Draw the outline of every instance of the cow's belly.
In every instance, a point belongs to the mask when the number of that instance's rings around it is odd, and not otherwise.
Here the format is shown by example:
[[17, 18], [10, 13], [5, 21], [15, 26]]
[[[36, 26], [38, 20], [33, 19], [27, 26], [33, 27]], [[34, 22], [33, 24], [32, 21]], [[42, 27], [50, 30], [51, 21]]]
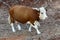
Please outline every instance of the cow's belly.
[[27, 22], [29, 20], [25, 18], [15, 18], [15, 20], [23, 24]]

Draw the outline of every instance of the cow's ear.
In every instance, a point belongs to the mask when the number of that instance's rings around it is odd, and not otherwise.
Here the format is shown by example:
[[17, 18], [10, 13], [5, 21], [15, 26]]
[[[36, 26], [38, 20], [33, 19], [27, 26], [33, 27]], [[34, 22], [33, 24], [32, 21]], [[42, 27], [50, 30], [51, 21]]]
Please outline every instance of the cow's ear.
[[33, 8], [33, 10], [35, 10], [39, 11], [41, 9], [37, 8]]
[[34, 11], [40, 13], [40, 11], [35, 9], [34, 10]]

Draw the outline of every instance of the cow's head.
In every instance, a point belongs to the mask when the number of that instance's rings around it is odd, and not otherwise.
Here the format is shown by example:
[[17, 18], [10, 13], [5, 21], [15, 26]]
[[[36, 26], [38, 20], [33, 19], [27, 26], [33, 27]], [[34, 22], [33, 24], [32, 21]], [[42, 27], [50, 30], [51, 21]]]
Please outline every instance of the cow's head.
[[42, 20], [46, 19], [48, 17], [46, 13], [46, 9], [43, 7], [39, 7], [41, 8], [32, 8], [39, 11], [40, 11], [39, 18]]
[[43, 20], [47, 18], [48, 17], [46, 13], [46, 9], [43, 7], [41, 7], [39, 8], [40, 12], [39, 18]]

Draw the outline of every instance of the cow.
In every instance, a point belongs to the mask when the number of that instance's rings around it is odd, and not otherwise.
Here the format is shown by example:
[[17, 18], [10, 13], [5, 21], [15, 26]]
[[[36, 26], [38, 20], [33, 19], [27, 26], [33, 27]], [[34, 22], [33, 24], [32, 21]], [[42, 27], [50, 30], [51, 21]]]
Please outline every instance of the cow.
[[36, 8], [34, 8], [26, 6], [18, 5], [16, 5], [12, 7], [9, 9], [9, 15], [8, 19], [10, 26], [11, 24], [12, 30], [13, 32], [17, 31], [14, 29], [14, 23], [16, 23], [19, 31], [20, 29], [21, 31], [21, 26], [17, 23], [27, 24], [25, 23], [30, 24], [29, 30], [31, 33], [31, 27], [35, 28], [37, 32], [37, 34], [38, 34], [42, 33], [38, 30], [38, 26], [40, 26], [39, 20], [42, 19], [40, 20], [45, 20], [48, 16], [47, 17], [46, 11], [44, 7]]

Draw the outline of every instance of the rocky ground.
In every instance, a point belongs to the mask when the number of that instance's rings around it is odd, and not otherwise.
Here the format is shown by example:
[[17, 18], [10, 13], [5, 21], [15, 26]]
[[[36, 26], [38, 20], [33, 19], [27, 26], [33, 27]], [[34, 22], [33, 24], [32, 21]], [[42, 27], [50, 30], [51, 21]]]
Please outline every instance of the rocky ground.
[[[45, 20], [40, 22], [41, 26], [40, 25], [39, 29], [41, 32], [41, 34], [39, 35], [36, 34], [36, 30], [33, 28], [32, 27], [32, 32], [30, 32], [28, 31], [28, 27], [26, 27], [26, 25], [21, 24], [22, 28], [22, 29], [23, 30], [19, 31], [18, 32], [17, 27], [15, 28], [17, 31], [14, 33], [13, 33], [9, 24], [8, 25], [8, 20], [7, 20], [9, 13], [8, 15], [8, 11], [4, 6], [0, 7], [0, 37], [3, 38], [8, 37], [9, 38], [10, 37], [24, 35], [28, 37], [24, 37], [26, 38], [23, 40], [27, 39], [25, 40], [56, 40], [52, 38], [56, 37], [54, 36], [60, 35], [60, 8], [59, 10], [60, 6], [60, 1], [55, 1], [57, 2], [51, 3], [51, 7], [47, 7], [47, 11], [48, 19]], [[58, 40], [58, 39], [59, 38], [55, 39]]]

